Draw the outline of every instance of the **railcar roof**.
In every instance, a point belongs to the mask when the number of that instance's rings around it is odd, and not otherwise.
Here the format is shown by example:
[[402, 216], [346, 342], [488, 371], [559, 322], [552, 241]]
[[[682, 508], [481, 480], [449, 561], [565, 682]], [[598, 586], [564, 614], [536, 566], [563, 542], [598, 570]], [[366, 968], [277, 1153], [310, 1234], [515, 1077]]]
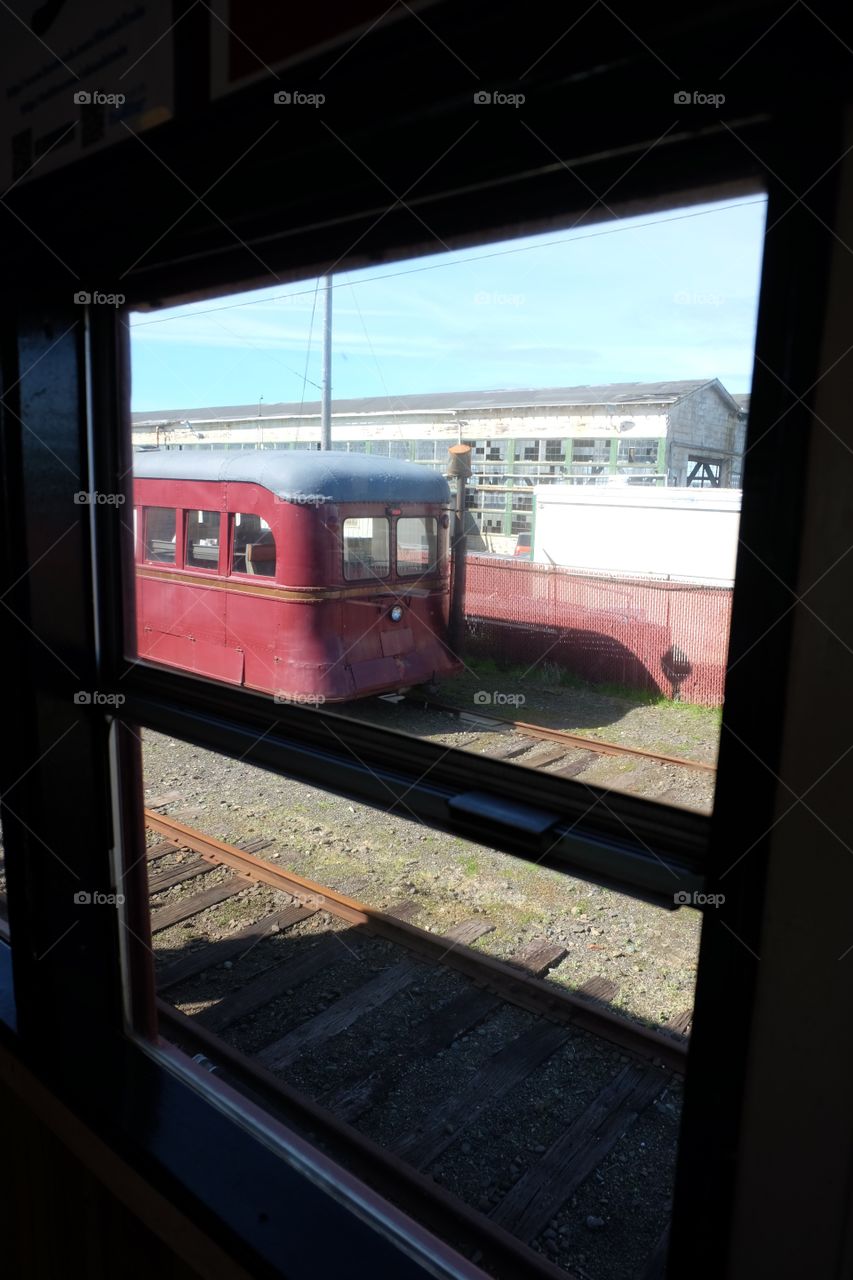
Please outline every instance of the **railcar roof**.
[[254, 483], [263, 486], [283, 500], [302, 502], [309, 494], [316, 503], [320, 495], [331, 502], [404, 502], [447, 503], [450, 499], [449, 485], [443, 475], [431, 468], [400, 460], [334, 451], [282, 450], [189, 450], [144, 450], [134, 455], [134, 477], [144, 479], [180, 479], [201, 481]]

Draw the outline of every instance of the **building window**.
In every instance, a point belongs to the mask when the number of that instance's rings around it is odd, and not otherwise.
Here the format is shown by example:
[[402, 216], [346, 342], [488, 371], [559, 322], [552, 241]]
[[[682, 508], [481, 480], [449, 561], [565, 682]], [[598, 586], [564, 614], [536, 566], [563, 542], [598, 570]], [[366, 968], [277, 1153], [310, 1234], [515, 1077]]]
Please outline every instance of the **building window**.
[[564, 441], [560, 440], [547, 440], [545, 443], [545, 461], [550, 462], [560, 462], [565, 460]]
[[592, 464], [607, 465], [610, 459], [610, 439], [591, 439], [587, 438], [572, 441], [572, 463], [586, 465]]
[[648, 466], [653, 466], [657, 463], [658, 447], [657, 439], [637, 439], [631, 440], [623, 439], [618, 442], [617, 463], [622, 464], [638, 464]]
[[706, 459], [689, 456], [687, 470], [687, 487], [721, 487], [722, 459]]

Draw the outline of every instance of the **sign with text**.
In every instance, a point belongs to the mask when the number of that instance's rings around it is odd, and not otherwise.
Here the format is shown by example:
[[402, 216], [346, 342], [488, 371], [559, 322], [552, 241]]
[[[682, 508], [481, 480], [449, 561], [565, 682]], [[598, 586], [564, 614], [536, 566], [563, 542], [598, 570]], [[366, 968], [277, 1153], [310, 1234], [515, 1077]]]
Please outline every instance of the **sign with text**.
[[128, 129], [138, 133], [170, 119], [173, 111], [173, 52], [170, 10], [150, 3], [129, 4], [121, 9], [102, 0], [72, 3], [61, 0], [26, 0], [12, 9], [0, 9], [0, 27], [6, 50], [6, 65], [14, 70], [4, 85], [3, 144], [4, 189], [68, 164], [113, 143], [128, 139]]

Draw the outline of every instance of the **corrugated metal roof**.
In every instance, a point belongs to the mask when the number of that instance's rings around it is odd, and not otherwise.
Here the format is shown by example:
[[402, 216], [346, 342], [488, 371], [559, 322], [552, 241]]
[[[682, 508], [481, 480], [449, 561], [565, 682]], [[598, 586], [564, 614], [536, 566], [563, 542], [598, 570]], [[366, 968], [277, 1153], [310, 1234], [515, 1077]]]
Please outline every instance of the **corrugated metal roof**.
[[283, 500], [299, 504], [324, 500], [336, 502], [390, 502], [449, 503], [450, 492], [447, 480], [437, 471], [404, 461], [332, 451], [274, 450], [150, 450], [134, 453], [134, 477], [138, 479], [174, 479], [260, 484]]
[[[716, 385], [725, 398], [732, 399], [715, 378], [675, 381], [619, 383], [558, 388], [513, 389], [461, 392], [445, 392], [335, 400], [332, 404], [332, 415], [363, 415], [402, 412], [444, 412], [451, 414], [460, 412], [493, 409], [584, 407], [627, 407], [650, 405], [670, 405], [706, 386]], [[262, 415], [258, 414], [258, 405], [226, 406], [196, 409], [183, 409], [133, 413], [133, 424], [221, 421], [240, 419], [266, 419], [286, 416], [319, 417], [320, 402], [262, 404]]]

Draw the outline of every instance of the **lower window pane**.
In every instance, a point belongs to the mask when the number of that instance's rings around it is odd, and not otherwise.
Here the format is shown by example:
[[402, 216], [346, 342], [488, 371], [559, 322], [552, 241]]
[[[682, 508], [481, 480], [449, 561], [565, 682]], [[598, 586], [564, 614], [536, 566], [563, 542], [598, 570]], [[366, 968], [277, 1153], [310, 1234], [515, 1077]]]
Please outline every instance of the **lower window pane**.
[[[450, 1213], [447, 1237], [500, 1275], [500, 1258], [489, 1232], [496, 1226], [571, 1274], [625, 1280], [643, 1271], [668, 1226], [679, 1125], [685, 1040], [692, 1002], [700, 919], [693, 909], [667, 911], [413, 822], [403, 801], [383, 812], [153, 733], [143, 733], [153, 946], [161, 1006], [161, 1034], [211, 1069], [210, 1088], [219, 1078], [250, 1093], [362, 1177], [360, 1142], [342, 1143], [333, 1126], [341, 1121], [450, 1196], [449, 1204], [476, 1215], [464, 1225]], [[424, 1190], [411, 1188], [397, 1166], [379, 1163], [372, 1172], [375, 1188], [415, 1215], [425, 1212]], [[430, 1227], [446, 1212], [429, 1202]], [[307, 1115], [303, 1102], [322, 1108]]]

